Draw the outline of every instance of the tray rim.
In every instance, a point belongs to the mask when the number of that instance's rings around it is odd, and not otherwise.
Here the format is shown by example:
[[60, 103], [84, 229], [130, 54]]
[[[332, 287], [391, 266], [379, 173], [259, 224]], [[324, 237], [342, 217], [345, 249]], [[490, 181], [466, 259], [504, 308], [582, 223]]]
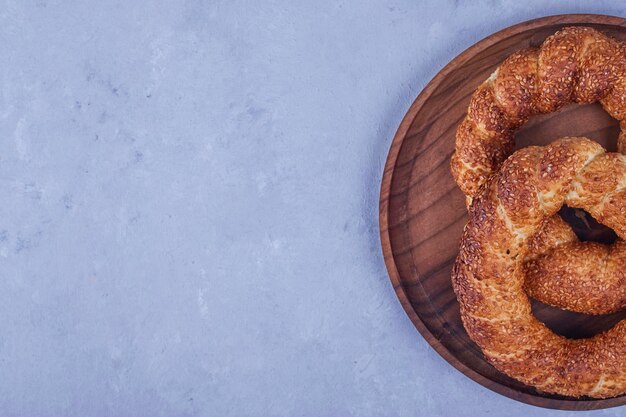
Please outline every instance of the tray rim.
[[493, 380], [481, 374], [456, 358], [430, 331], [413, 308], [405, 292], [396, 266], [389, 233], [389, 221], [388, 204], [395, 165], [405, 137], [414, 119], [425, 103], [442, 82], [454, 69], [463, 64], [478, 52], [499, 42], [502, 38], [550, 25], [589, 24], [616, 26], [626, 28], [626, 19], [618, 16], [597, 14], [557, 14], [532, 19], [509, 26], [491, 34], [470, 46], [447, 63], [423, 88], [409, 108], [402, 120], [391, 142], [385, 164], [381, 184], [379, 206], [379, 227], [382, 250], [388, 274], [394, 290], [403, 308], [420, 334], [436, 352], [461, 373], [486, 388], [499, 394], [520, 402], [534, 406], [553, 409], [579, 411], [604, 409], [626, 405], [626, 394], [608, 399], [590, 399], [582, 400], [574, 398], [552, 398], [530, 393], [522, 392]]

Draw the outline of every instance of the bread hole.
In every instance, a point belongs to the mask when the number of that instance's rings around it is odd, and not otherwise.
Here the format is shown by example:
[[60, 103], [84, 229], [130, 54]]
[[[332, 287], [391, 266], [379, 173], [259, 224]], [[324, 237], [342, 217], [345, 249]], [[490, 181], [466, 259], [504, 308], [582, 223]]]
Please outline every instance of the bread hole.
[[620, 321], [626, 318], [626, 309], [609, 315], [590, 315], [563, 310], [559, 308], [546, 305], [536, 300], [531, 299], [532, 310], [535, 317], [555, 333], [571, 339], [578, 339], [589, 338], [604, 331], [608, 330]]
[[615, 152], [617, 148], [617, 140], [620, 130], [618, 121], [610, 116], [602, 107], [600, 103], [582, 104], [573, 103], [563, 107], [560, 111], [533, 116], [515, 135], [515, 150], [531, 145], [545, 146], [560, 137], [571, 136], [582, 136], [592, 138], [610, 152]]
[[559, 212], [559, 214], [572, 228], [580, 241], [592, 241], [607, 244], [612, 244], [617, 238], [617, 236], [613, 230], [597, 222], [589, 213], [584, 210], [564, 206]]

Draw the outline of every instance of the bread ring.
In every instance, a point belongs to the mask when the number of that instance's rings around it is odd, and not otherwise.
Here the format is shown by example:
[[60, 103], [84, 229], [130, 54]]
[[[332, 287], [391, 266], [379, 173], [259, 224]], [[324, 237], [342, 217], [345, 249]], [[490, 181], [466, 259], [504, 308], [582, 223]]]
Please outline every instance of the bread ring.
[[587, 210], [597, 220], [610, 227], [623, 239], [626, 233], [626, 156], [606, 152], [599, 144], [584, 138], [564, 138], [544, 147], [528, 147], [516, 152], [504, 162], [499, 172], [493, 175], [477, 195], [469, 211], [469, 218], [462, 237], [460, 251], [453, 269], [452, 282], [460, 307], [463, 323], [470, 337], [481, 349], [490, 363], [506, 374], [526, 384], [546, 392], [575, 397], [586, 396], [597, 398], [612, 397], [626, 392], [626, 319], [609, 330], [588, 339], [571, 340], [555, 334], [533, 316], [528, 297], [523, 288], [525, 278], [523, 261], [529, 250], [530, 239], [542, 226], [544, 219], [554, 215], [564, 205]]
[[[456, 131], [456, 148], [451, 160], [451, 170], [456, 182], [467, 197], [468, 205], [481, 186], [512, 152], [514, 144], [514, 133], [532, 114], [551, 112], [571, 102], [586, 103], [600, 101], [610, 115], [620, 120], [621, 131], [618, 138], [618, 151], [626, 151], [626, 46], [590, 27], [567, 27], [546, 39], [539, 49], [532, 48], [519, 51], [508, 57], [474, 93], [469, 104], [467, 115]], [[625, 278], [613, 266], [606, 270], [607, 274], [595, 273], [592, 282], [584, 274], [593, 265], [577, 255], [608, 253], [612, 260], [619, 253], [607, 247], [603, 249], [596, 244], [580, 243], [567, 223], [556, 217], [547, 221], [546, 230], [540, 229], [535, 239], [545, 243], [539, 252], [531, 244], [526, 288], [533, 297], [545, 303], [582, 313], [601, 314], [613, 312], [625, 308], [626, 298], [622, 292], [614, 292], [611, 299], [603, 298], [604, 290], [589, 297], [589, 289], [591, 285], [597, 288], [613, 288]], [[559, 244], [568, 244], [567, 248], [551, 253]], [[560, 240], [551, 236], [562, 236]]]
[[[456, 146], [451, 162], [452, 175], [464, 194], [471, 200], [481, 186], [512, 152], [514, 144], [514, 134], [533, 114], [553, 112], [571, 102], [586, 103], [600, 101], [607, 112], [613, 117], [621, 121], [626, 119], [626, 47], [621, 43], [589, 27], [566, 27], [546, 39], [539, 49], [532, 48], [521, 50], [509, 56], [473, 94], [468, 107], [468, 113], [456, 131]], [[622, 130], [618, 139], [620, 145], [626, 142], [626, 125], [621, 123]]]

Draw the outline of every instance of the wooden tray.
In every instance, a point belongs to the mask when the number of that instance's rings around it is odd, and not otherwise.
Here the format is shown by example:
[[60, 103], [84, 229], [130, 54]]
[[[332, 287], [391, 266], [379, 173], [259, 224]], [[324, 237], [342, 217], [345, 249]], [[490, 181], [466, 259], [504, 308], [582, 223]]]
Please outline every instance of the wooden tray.
[[[424, 89], [406, 114], [393, 140], [385, 167], [380, 197], [380, 228], [383, 251], [390, 278], [400, 301], [416, 327], [432, 347], [451, 364], [473, 380], [494, 391], [516, 400], [542, 407], [573, 410], [601, 409], [626, 404], [626, 396], [601, 400], [572, 398], [543, 393], [522, 384], [499, 372], [485, 361], [480, 350], [468, 337], [460, 320], [458, 304], [451, 287], [450, 272], [458, 250], [459, 239], [467, 217], [463, 196], [454, 183], [449, 170], [449, 160], [453, 150], [455, 130], [465, 114], [471, 94], [510, 53], [526, 47], [540, 45], [544, 39], [565, 25], [586, 25], [594, 27], [618, 39], [626, 40], [626, 18], [597, 15], [561, 15], [536, 19], [513, 26], [489, 36], [463, 52], [442, 69]], [[614, 151], [618, 130], [618, 122], [608, 116], [598, 104], [586, 105], [571, 105], [556, 113], [534, 117], [517, 135], [517, 146], [522, 147], [531, 144], [546, 144], [561, 136], [578, 135], [592, 138]], [[569, 337], [585, 337], [610, 327], [626, 316], [624, 312], [609, 316], [593, 317], [571, 313], [534, 303], [535, 315], [557, 332]]]

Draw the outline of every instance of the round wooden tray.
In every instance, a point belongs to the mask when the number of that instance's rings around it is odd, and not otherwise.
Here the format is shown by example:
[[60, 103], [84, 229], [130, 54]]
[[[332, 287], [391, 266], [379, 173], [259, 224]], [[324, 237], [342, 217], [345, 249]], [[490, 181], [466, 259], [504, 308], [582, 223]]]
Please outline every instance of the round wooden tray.
[[[463, 196], [453, 181], [449, 169], [449, 161], [453, 150], [455, 130], [465, 114], [471, 94], [510, 53], [526, 47], [540, 45], [545, 38], [566, 25], [586, 25], [594, 27], [618, 39], [626, 40], [626, 18], [598, 15], [559, 15], [532, 20], [507, 28], [484, 39], [463, 52], [442, 69], [424, 89], [406, 114], [393, 140], [385, 167], [380, 197], [380, 227], [382, 246], [389, 275], [399, 299], [415, 326], [432, 347], [451, 364], [473, 380], [494, 391], [516, 400], [537, 406], [559, 409], [582, 410], [606, 408], [626, 404], [626, 396], [601, 400], [572, 398], [542, 393], [502, 374], [486, 362], [480, 350], [468, 337], [461, 323], [458, 304], [451, 287], [450, 275], [466, 216]], [[586, 105], [570, 105], [559, 112], [534, 117], [517, 135], [517, 147], [533, 144], [546, 144], [561, 136], [578, 135], [592, 138], [614, 151], [619, 123], [606, 114], [599, 104]], [[563, 311], [534, 302], [533, 309], [537, 317], [558, 333], [570, 337], [586, 337], [608, 328], [626, 316], [624, 312], [608, 316], [592, 317]]]

